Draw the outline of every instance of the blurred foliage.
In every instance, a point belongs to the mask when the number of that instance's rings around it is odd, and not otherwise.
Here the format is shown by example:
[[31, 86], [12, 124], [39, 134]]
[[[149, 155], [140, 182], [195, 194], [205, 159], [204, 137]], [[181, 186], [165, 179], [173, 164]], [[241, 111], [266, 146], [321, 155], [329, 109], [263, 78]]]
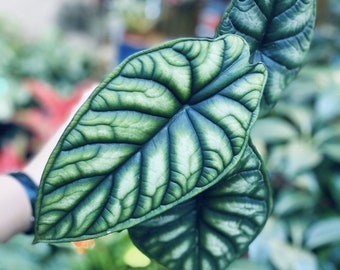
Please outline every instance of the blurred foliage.
[[119, 16], [124, 24], [125, 30], [128, 33], [143, 34], [143, 35], [152, 33], [155, 34], [160, 34], [169, 38], [188, 36], [194, 36], [200, 10], [204, 1], [184, 0], [130, 0], [120, 1], [112, 0], [112, 10], [114, 10], [114, 16]]
[[105, 237], [99, 238], [95, 240], [95, 247], [87, 250], [82, 254], [78, 254], [71, 244], [64, 244], [52, 245], [40, 243], [32, 246], [32, 237], [25, 235], [17, 235], [4, 245], [0, 245], [0, 259], [1, 261], [0, 270], [17, 269], [39, 270], [48, 269], [52, 270], [57, 269], [97, 270], [104, 269], [127, 270], [137, 269], [160, 270], [166, 270], [165, 268], [150, 260], [137, 249], [130, 240], [126, 231], [120, 233], [116, 233]]
[[340, 68], [329, 66], [305, 66], [298, 79], [289, 88], [286, 95], [267, 118], [258, 120], [253, 130], [253, 138], [263, 156], [271, 175], [271, 179], [274, 190], [274, 210], [271, 218], [264, 230], [251, 246], [249, 252], [249, 256], [252, 260], [265, 263], [273, 269], [339, 269], [340, 262], [335, 255], [339, 253], [340, 245], [340, 206], [339, 202], [340, 186], [340, 118], [339, 101], [340, 95]]
[[57, 269], [75, 269], [81, 261], [81, 257], [72, 249], [70, 247], [58, 247], [41, 244], [32, 246], [32, 237], [25, 235], [17, 235], [4, 245], [0, 245], [0, 258], [1, 262], [0, 266], [0, 270], [17, 269], [30, 269], [39, 270], [48, 269], [52, 270]]
[[320, 65], [337, 65], [339, 68], [340, 62], [340, 0], [318, 0], [317, 3], [318, 12], [317, 21], [317, 25], [316, 30], [314, 34], [314, 41], [312, 45], [311, 50], [309, 57], [308, 62]]
[[253, 130], [253, 136], [271, 174], [271, 178], [274, 190], [274, 210], [272, 216], [261, 234], [250, 246], [247, 262], [253, 265], [262, 264], [261, 269], [289, 269], [298, 270], [303, 269], [314, 270], [318, 269], [333, 270], [340, 269], [340, 132], [340, 15], [340, 1], [334, 0], [319, 1], [319, 16], [314, 38], [306, 66], [288, 89], [285, 95], [268, 117], [258, 120]]
[[161, 4], [162, 4], [160, 0], [152, 1], [147, 1], [143, 0], [141, 1], [129, 0], [124, 1], [112, 1], [112, 7], [115, 12], [115, 16], [119, 16], [123, 22], [126, 31], [140, 33], [146, 33], [152, 29], [153, 29], [159, 18], [161, 13]]
[[[285, 270], [312, 270], [316, 269], [333, 270], [340, 269], [340, 102], [340, 0], [321, 0], [322, 8], [314, 40], [306, 65], [277, 106], [267, 117], [258, 121], [253, 131], [253, 138], [269, 169], [274, 190], [274, 212], [261, 234], [253, 243], [245, 256], [231, 265], [230, 270], [272, 269]], [[92, 77], [97, 78], [101, 71], [95, 59], [75, 49], [64, 46], [59, 35], [54, 35], [33, 46], [24, 41], [7, 28], [4, 23], [0, 23], [0, 121], [7, 122], [1, 124], [0, 142], [13, 138], [20, 131], [20, 138], [30, 136], [28, 132], [10, 122], [15, 110], [32, 104], [31, 98], [21, 82], [23, 78], [34, 77], [49, 83], [64, 94], [80, 81]], [[125, 232], [97, 239], [95, 247], [80, 255], [68, 244], [53, 246], [45, 244], [31, 245], [32, 236], [19, 235], [0, 247], [0, 270], [15, 269], [78, 269], [82, 270], [129, 269], [165, 269], [155, 263], [149, 261], [136, 251]]]
[[20, 36], [20, 32], [8, 27], [6, 20], [0, 22], [0, 31], [1, 35], [0, 44], [0, 77], [2, 81], [1, 86], [4, 87], [4, 79], [9, 84], [14, 83], [10, 80], [19, 81], [24, 78], [33, 78], [42, 80], [54, 86], [57, 90], [66, 92], [76, 84], [84, 80], [91, 78], [96, 78], [102, 73], [103, 69], [96, 59], [94, 54], [91, 54], [84, 49], [66, 44], [63, 34], [60, 32], [52, 32], [38, 41], [30, 42]]
[[101, 79], [106, 70], [96, 58], [94, 54], [75, 46], [66, 45], [64, 37], [61, 33], [52, 32], [47, 36], [38, 41], [31, 42], [23, 38], [15, 25], [1, 18], [0, 23], [0, 84], [0, 121], [6, 122], [10, 120], [16, 110], [19, 108], [35, 105], [30, 94], [26, 90], [23, 80], [30, 78], [38, 79], [53, 86], [61, 94], [65, 96], [70, 94], [75, 85], [85, 80], [94, 79]]
[[[30, 41], [24, 38], [17, 27], [9, 20], [0, 18], [0, 107], [0, 172], [21, 168], [27, 160], [46, 140], [41, 140], [36, 131], [31, 129], [32, 125], [40, 126], [48, 136], [64, 121], [69, 110], [65, 110], [64, 106], [56, 106], [60, 103], [66, 105], [72, 101], [71, 105], [76, 103], [74, 89], [84, 85], [91, 80], [97, 80], [102, 78], [106, 68], [97, 58], [95, 54], [77, 46], [68, 45], [62, 33], [52, 32], [47, 36], [38, 41]], [[27, 83], [28, 79], [43, 82], [55, 90], [54, 95], [50, 94], [46, 91], [47, 87], [41, 90], [40, 99]], [[50, 99], [48, 103], [54, 105], [53, 111], [40, 101], [43, 95], [46, 100], [54, 96], [60, 97], [60, 100]], [[59, 124], [53, 121], [59, 117]], [[40, 122], [37, 116], [41, 115]], [[64, 113], [64, 119], [60, 117]]]

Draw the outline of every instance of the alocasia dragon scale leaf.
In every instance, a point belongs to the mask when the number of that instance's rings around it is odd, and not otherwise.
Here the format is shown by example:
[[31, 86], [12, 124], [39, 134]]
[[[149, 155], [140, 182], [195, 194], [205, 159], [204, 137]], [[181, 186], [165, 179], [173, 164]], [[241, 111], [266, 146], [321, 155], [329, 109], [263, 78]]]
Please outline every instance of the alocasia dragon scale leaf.
[[127, 59], [97, 88], [76, 114], [59, 141], [50, 158], [44, 171], [37, 200], [36, 212], [35, 241], [58, 242], [88, 239], [132, 227], [169, 209], [174, 206], [195, 196], [214, 185], [234, 169], [241, 159], [247, 146], [250, 129], [257, 117], [263, 88], [266, 81], [266, 70], [264, 64], [249, 64], [249, 48], [244, 40], [233, 34], [214, 39], [183, 39], [167, 43], [163, 46], [140, 53]]
[[251, 144], [246, 150], [237, 169], [222, 179], [219, 183], [189, 200], [147, 221], [130, 228], [129, 233], [134, 243], [146, 254], [171, 269], [193, 269], [197, 270], [218, 269], [225, 269], [235, 259], [242, 255], [248, 246], [262, 229], [271, 211], [272, 204], [270, 183], [260, 157]]
[[273, 1], [263, 0], [232, 0], [231, 4], [222, 19], [216, 32], [216, 37], [226, 34], [236, 34], [245, 38], [249, 45], [253, 61], [257, 62], [260, 61], [264, 63], [268, 70], [268, 78], [264, 92], [261, 107], [261, 113], [264, 114], [275, 105], [281, 96], [283, 91], [289, 83], [293, 80], [304, 63], [305, 57], [309, 49], [312, 39], [316, 13], [316, 0], [277, 0]]

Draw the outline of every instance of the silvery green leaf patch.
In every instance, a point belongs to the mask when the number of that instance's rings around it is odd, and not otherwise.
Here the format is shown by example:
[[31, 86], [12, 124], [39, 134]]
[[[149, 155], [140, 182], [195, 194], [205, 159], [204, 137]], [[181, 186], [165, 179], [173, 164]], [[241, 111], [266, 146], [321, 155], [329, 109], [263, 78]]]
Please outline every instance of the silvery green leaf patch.
[[247, 146], [250, 129], [257, 117], [262, 90], [266, 80], [266, 71], [263, 64], [249, 64], [249, 49], [245, 41], [237, 36], [231, 35], [215, 39], [188, 39], [172, 42], [132, 57], [120, 65], [109, 78], [98, 87], [76, 114], [72, 122], [66, 129], [49, 160], [43, 176], [37, 203], [36, 241], [55, 242], [88, 239], [129, 228], [197, 195], [220, 181], [237, 166]]

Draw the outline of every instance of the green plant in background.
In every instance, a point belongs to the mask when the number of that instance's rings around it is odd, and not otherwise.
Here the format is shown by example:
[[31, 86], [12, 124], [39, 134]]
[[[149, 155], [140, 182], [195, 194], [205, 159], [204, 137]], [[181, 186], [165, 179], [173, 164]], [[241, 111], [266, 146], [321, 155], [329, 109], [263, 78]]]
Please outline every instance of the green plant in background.
[[33, 102], [32, 97], [28, 94], [25, 86], [22, 81], [28, 78], [43, 81], [51, 85], [66, 97], [74, 88], [75, 84], [86, 80], [103, 78], [96, 73], [102, 73], [104, 69], [100, 65], [98, 60], [85, 49], [75, 49], [69, 45], [65, 45], [65, 37], [60, 33], [54, 32], [39, 41], [29, 42], [21, 36], [19, 37], [15, 35], [15, 31], [20, 32], [15, 26], [0, 18], [0, 31], [1, 35], [0, 44], [0, 121], [7, 122], [11, 120], [16, 110], [31, 106]]
[[271, 193], [265, 167], [249, 138], [251, 129], [257, 118], [261, 107], [263, 115], [277, 102], [282, 92], [299, 70], [310, 44], [315, 17], [315, 1], [249, 1], [233, 1], [222, 19], [214, 39], [179, 39], [137, 54], [127, 59], [101, 83], [79, 110], [57, 144], [46, 166], [38, 195], [36, 212], [35, 241], [53, 243], [88, 239], [128, 229], [132, 240], [143, 252], [171, 269], [224, 269], [234, 260], [242, 254], [262, 229], [271, 211]]
[[339, 70], [336, 66], [321, 67], [317, 66], [309, 66], [304, 69], [297, 80], [293, 82], [280, 102], [266, 118], [257, 121], [252, 132], [252, 138], [260, 148], [268, 169], [272, 174], [271, 180], [274, 192], [275, 207], [272, 215], [263, 232], [252, 245], [249, 253], [251, 260], [265, 262], [266, 265], [274, 265], [276, 269], [284, 269], [288, 267], [292, 269], [336, 269], [340, 268], [339, 253], [340, 236], [339, 232], [340, 220], [339, 215], [340, 209], [339, 198], [340, 130], [339, 125], [340, 113], [338, 104], [340, 91]]

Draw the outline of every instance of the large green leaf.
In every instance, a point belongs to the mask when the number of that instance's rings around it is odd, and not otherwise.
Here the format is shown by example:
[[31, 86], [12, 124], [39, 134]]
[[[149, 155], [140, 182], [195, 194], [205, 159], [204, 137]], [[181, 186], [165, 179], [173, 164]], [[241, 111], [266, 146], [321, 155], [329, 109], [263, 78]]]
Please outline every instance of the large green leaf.
[[216, 32], [216, 36], [218, 36], [230, 33], [239, 35], [246, 39], [250, 46], [251, 54], [254, 61], [261, 61], [266, 64], [268, 71], [268, 78], [261, 107], [261, 112], [266, 113], [271, 107], [275, 105], [289, 82], [293, 80], [303, 64], [304, 59], [309, 49], [312, 37], [316, 11], [316, 0], [282, 0], [278, 1], [250, 0], [233, 0], [221, 21], [219, 26]]
[[263, 228], [271, 209], [270, 185], [260, 158], [253, 148], [249, 146], [240, 162], [240, 167], [229, 175], [216, 185], [195, 197], [149, 220], [129, 229], [130, 236], [136, 245], [147, 255], [155, 259], [170, 269], [194, 269], [198, 270], [219, 269], [226, 269], [230, 262], [243, 254], [248, 246]]
[[340, 224], [340, 217], [329, 217], [324, 219], [323, 219], [316, 222], [311, 225], [306, 232], [305, 239], [305, 246], [311, 249], [315, 249], [325, 245], [340, 244], [340, 230], [339, 232]]
[[248, 143], [249, 132], [258, 114], [259, 102], [266, 79], [266, 71], [263, 64], [249, 65], [249, 50], [245, 40], [230, 34], [217, 39], [184, 39], [171, 42], [159, 47], [133, 56], [121, 64], [93, 93], [76, 114], [73, 120], [65, 131], [53, 152], [44, 171], [37, 199], [36, 216], [36, 241], [54, 242], [87, 239], [128, 228], [156, 215], [200, 193], [215, 184], [235, 167], [241, 158]]

